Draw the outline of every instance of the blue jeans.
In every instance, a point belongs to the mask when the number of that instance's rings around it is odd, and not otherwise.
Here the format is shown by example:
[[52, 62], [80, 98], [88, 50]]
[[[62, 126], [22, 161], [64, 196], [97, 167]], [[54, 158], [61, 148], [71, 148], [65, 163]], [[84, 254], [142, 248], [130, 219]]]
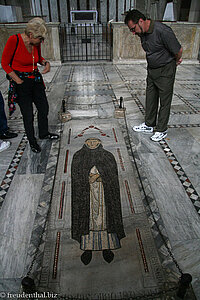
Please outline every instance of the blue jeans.
[[0, 93], [0, 135], [4, 133], [8, 130], [7, 121], [7, 120], [4, 107], [4, 101], [3, 97], [1, 93], [1, 90]]

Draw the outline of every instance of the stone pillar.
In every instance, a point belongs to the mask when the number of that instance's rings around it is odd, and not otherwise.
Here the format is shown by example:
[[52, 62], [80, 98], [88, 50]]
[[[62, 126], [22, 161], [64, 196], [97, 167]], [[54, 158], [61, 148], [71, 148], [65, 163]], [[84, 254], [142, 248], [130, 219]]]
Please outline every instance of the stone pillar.
[[119, 1], [118, 6], [118, 21], [123, 21], [124, 20], [124, 16], [122, 15], [124, 12], [124, 2], [123, 1]]
[[52, 30], [52, 35], [53, 45], [54, 57], [55, 61], [59, 61], [61, 60], [60, 53], [60, 49], [59, 34], [59, 30], [57, 26], [55, 27], [53, 27]]
[[70, 4], [71, 10], [77, 10], [77, 0], [70, 0]]
[[199, 22], [200, 20], [200, 1], [198, 0], [192, 0], [191, 3], [189, 17], [188, 21], [191, 22]]
[[150, 18], [154, 20], [158, 20], [158, 1], [154, 1], [151, 3], [150, 14]]
[[96, 0], [90, 0], [90, 10], [96, 10]]
[[51, 36], [49, 36], [49, 43], [51, 55], [50, 59], [54, 60], [55, 61], [59, 61], [61, 60], [60, 53], [60, 49], [59, 32], [59, 24], [61, 23], [56, 23], [56, 22], [54, 23], [47, 23], [47, 28], [50, 29]]
[[108, 5], [110, 6], [109, 11], [110, 11], [109, 14], [109, 19], [112, 20], [116, 21], [116, 1], [109, 1], [110, 4]]

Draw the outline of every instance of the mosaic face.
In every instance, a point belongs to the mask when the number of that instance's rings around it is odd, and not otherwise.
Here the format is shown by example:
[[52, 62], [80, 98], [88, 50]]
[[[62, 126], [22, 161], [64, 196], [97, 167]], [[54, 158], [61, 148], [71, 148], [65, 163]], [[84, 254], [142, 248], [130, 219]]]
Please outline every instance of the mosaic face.
[[88, 139], [85, 141], [85, 145], [86, 144], [88, 148], [92, 149], [96, 149], [101, 143], [101, 140], [100, 140], [96, 138], [91, 138], [89, 139]]

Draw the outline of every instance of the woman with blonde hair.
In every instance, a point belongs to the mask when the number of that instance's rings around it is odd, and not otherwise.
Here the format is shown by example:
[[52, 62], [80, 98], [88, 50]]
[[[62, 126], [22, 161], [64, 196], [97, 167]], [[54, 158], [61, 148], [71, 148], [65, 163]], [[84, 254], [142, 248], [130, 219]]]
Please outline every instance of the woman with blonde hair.
[[45, 91], [45, 88], [42, 76], [37, 67], [38, 63], [44, 67], [42, 74], [44, 74], [50, 71], [50, 63], [41, 56], [41, 45], [46, 37], [47, 31], [44, 20], [37, 17], [28, 22], [24, 33], [10, 36], [5, 46], [2, 56], [1, 64], [6, 73], [9, 75], [10, 82], [9, 95], [9, 103], [10, 115], [15, 111], [15, 102], [17, 102], [23, 117], [24, 126], [32, 151], [38, 153], [42, 151], [35, 137], [33, 121], [34, 121], [33, 108], [33, 102], [38, 110], [38, 121], [39, 139], [58, 139], [59, 135], [48, 132], [48, 114], [49, 108]]

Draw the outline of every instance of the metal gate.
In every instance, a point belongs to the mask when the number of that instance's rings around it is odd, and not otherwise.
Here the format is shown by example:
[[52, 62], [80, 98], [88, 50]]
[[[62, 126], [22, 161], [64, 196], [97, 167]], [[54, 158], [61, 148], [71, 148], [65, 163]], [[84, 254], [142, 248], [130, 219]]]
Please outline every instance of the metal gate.
[[62, 62], [73, 61], [80, 61], [103, 60], [112, 60], [112, 29], [110, 24], [64, 24], [66, 23], [60, 25], [60, 40], [61, 58]]

